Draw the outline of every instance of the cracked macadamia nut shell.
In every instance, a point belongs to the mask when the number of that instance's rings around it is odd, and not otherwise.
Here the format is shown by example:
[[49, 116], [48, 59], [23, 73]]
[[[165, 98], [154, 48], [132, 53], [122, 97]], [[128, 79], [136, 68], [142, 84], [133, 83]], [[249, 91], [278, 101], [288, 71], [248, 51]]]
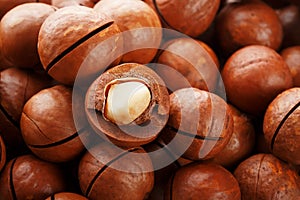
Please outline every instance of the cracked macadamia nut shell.
[[[85, 109], [89, 122], [94, 130], [102, 137], [110, 140], [118, 146], [125, 146], [129, 147], [142, 145], [151, 142], [156, 138], [167, 122], [169, 111], [169, 94], [162, 80], [154, 71], [147, 67], [147, 66], [135, 63], [125, 63], [112, 68], [100, 75], [92, 84], [89, 88], [86, 94], [85, 105]], [[136, 119], [128, 124], [122, 125], [116, 123], [106, 117], [106, 110], [107, 106], [111, 106], [107, 100], [108, 93], [112, 87], [113, 83], [118, 84], [127, 82], [140, 82], [149, 90], [151, 97], [147, 107]], [[121, 100], [124, 97], [120, 97]]]
[[67, 184], [64, 175], [63, 171], [57, 165], [43, 161], [38, 159], [32, 155], [25, 155], [13, 159], [6, 165], [0, 177], [0, 189], [1, 199], [9, 200], [22, 199], [43, 199], [47, 198], [51, 194], [67, 190]]
[[225, 6], [221, 11], [216, 19], [216, 31], [218, 40], [220, 45], [225, 52], [225, 54], [230, 54], [242, 47], [249, 45], [264, 45], [276, 50], [280, 47], [282, 40], [283, 36], [283, 32], [281, 23], [275, 11], [265, 3], [258, 1], [250, 1], [246, 2], [242, 2], [230, 3]]
[[203, 33], [210, 25], [214, 19], [217, 12], [220, 4], [220, 0], [183, 0], [179, 1], [175, 0], [171, 0], [167, 1], [163, 0], [145, 0], [146, 4], [147, 3], [156, 11], [160, 18], [163, 25], [169, 28], [171, 28], [183, 33], [192, 37], [196, 37]]
[[240, 189], [237, 181], [233, 175], [228, 171], [224, 168], [219, 165], [213, 164], [192, 163], [185, 166], [176, 171], [170, 179], [165, 191], [165, 200], [179, 200], [198, 199], [213, 200], [217, 199], [228, 200], [240, 200], [241, 196]]
[[74, 123], [72, 111], [72, 89], [62, 85], [58, 85], [41, 91], [29, 99], [25, 105], [22, 113], [20, 125], [22, 134], [25, 141], [30, 150], [39, 157], [45, 160], [53, 162], [64, 162], [69, 161], [78, 156], [83, 151], [84, 147], [80, 137], [79, 139], [79, 134], [85, 134], [87, 130], [86, 127], [79, 127], [78, 131]]
[[136, 200], [145, 199], [152, 189], [154, 182], [154, 174], [151, 161], [149, 157], [141, 147], [126, 149], [121, 149], [113, 145], [106, 143], [101, 143], [89, 150], [82, 158], [79, 165], [79, 169], [78, 173], [80, 186], [83, 194], [92, 200], [102, 199], [111, 200]]
[[11, 9], [1, 20], [0, 26], [1, 44], [2, 42], [1, 50], [3, 54], [15, 67], [19, 67], [32, 68], [40, 63], [37, 46], [38, 40], [38, 36], [40, 28], [47, 17], [55, 12], [56, 9], [52, 6], [42, 3], [25, 3]]
[[161, 24], [157, 15], [153, 9], [148, 5], [144, 2], [140, 0], [101, 0], [95, 5], [94, 10], [99, 13], [104, 13], [112, 18], [118, 25], [124, 37], [124, 54], [122, 58], [122, 63], [130, 62], [134, 62], [144, 64], [149, 63], [153, 59], [156, 54], [158, 48], [159, 48], [162, 37], [162, 33]]
[[293, 86], [292, 76], [288, 67], [281, 56], [275, 51], [269, 47], [258, 45], [249, 45], [235, 52], [226, 62], [222, 72], [222, 76], [228, 101], [242, 111], [254, 115], [263, 115], [269, 103], [281, 92]]
[[268, 107], [264, 117], [263, 128], [265, 138], [269, 147], [273, 154], [286, 161], [292, 163], [296, 165], [300, 165], [300, 125], [299, 121], [300, 117], [300, 88], [299, 87], [295, 88], [292, 88], [283, 92], [274, 99]]
[[123, 41], [118, 27], [113, 20], [102, 13], [98, 14], [91, 8], [83, 6], [68, 6], [58, 10], [46, 19], [40, 30], [38, 38], [38, 52], [44, 68], [54, 79], [64, 84], [71, 85], [73, 84], [76, 78], [80, 80], [89, 81], [94, 78], [95, 74], [102, 72], [110, 65], [118, 64], [120, 59], [118, 57], [123, 46]]
[[162, 132], [161, 136], [166, 143], [171, 143], [170, 147], [171, 147], [173, 151], [187, 159], [194, 160], [206, 159], [211, 158], [220, 153], [230, 140], [233, 132], [233, 118], [230, 109], [225, 101], [218, 96], [212, 93], [194, 88], [185, 88], [174, 91], [170, 96], [170, 114], [167, 126]]
[[258, 154], [252, 156], [240, 163], [238, 167], [234, 170], [234, 175], [239, 183], [243, 200], [264, 199], [280, 200], [285, 199], [297, 199], [300, 195], [300, 180], [298, 174], [288, 165], [271, 154]]

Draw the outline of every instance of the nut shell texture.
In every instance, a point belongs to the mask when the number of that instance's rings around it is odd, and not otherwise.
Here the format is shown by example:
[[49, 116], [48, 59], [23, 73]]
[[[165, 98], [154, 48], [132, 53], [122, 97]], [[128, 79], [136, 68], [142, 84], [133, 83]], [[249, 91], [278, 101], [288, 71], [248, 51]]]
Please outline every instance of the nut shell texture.
[[259, 154], [252, 156], [244, 161], [238, 166], [234, 172], [234, 175], [238, 181], [241, 189], [242, 199], [246, 200], [261, 199], [270, 199], [274, 200], [291, 199], [298, 199], [300, 194], [299, 177], [296, 172], [291, 169], [288, 165], [277, 158], [270, 154]]
[[296, 165], [300, 165], [300, 126], [299, 122], [300, 116], [300, 88], [292, 88], [285, 91], [276, 97], [268, 107], [264, 117], [264, 122], [263, 127], [264, 131], [264, 135], [269, 147], [274, 154], [280, 158]]

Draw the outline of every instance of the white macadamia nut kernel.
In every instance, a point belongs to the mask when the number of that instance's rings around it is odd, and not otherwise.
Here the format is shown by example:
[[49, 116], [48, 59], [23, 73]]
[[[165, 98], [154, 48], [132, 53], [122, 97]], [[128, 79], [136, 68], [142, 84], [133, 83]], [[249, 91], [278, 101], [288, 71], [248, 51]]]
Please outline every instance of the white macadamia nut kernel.
[[105, 109], [105, 117], [109, 120], [119, 125], [124, 125], [128, 124], [132, 122], [136, 119], [146, 110], [150, 103], [151, 99], [151, 94], [148, 87], [144, 84], [139, 81], [130, 80], [132, 81], [126, 81], [116, 82], [108, 85], [110, 86], [105, 88], [108, 89], [106, 98]]

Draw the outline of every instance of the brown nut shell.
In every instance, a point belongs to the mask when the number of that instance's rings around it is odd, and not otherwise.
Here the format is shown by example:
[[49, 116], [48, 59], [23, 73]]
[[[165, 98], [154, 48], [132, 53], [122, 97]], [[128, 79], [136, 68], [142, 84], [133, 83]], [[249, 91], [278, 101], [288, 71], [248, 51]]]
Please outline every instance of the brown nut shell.
[[204, 43], [198, 40], [194, 40], [190, 38], [177, 38], [167, 42], [162, 46], [161, 51], [156, 58], [156, 62], [164, 66], [159, 65], [155, 66], [154, 70], [160, 75], [170, 90], [174, 91], [181, 88], [192, 87], [209, 91], [213, 91], [216, 87], [217, 77], [219, 73], [219, 63], [218, 59], [216, 55], [211, 48]]
[[176, 172], [170, 180], [167, 188], [165, 192], [165, 200], [176, 200], [199, 199], [200, 196], [202, 200], [203, 199], [212, 200], [216, 199], [229, 200], [240, 200], [241, 196], [240, 189], [237, 181], [231, 173], [222, 167], [215, 164], [194, 163], [185, 166], [176, 171]]
[[0, 131], [6, 144], [7, 150], [9, 157], [14, 157], [20, 154], [24, 149], [25, 145], [20, 131], [20, 127], [19, 123], [21, 116], [22, 111], [25, 104], [29, 98], [44, 88], [48, 87], [52, 84], [52, 80], [48, 75], [43, 72], [40, 72], [27, 69], [14, 68], [10, 68], [4, 70], [0, 72], [0, 126]]
[[276, 97], [271, 103], [268, 107], [264, 117], [264, 122], [263, 127], [264, 135], [268, 145], [271, 150], [273, 154], [286, 161], [292, 163], [296, 165], [300, 165], [300, 126], [299, 122], [300, 114], [300, 88], [292, 88], [285, 91]]
[[[93, 9], [83, 6], [69, 6], [60, 9], [52, 15], [47, 18], [43, 24], [39, 33], [38, 42], [38, 50], [41, 61], [45, 70], [56, 80], [65, 84], [72, 85], [76, 78], [89, 81], [88, 78], [94, 78], [95, 74], [99, 73], [106, 69], [109, 65], [113, 65], [119, 62], [117, 58], [122, 50], [123, 42], [119, 29], [112, 19], [103, 14], [97, 14]], [[99, 56], [101, 56], [106, 59], [99, 59]], [[80, 68], [80, 74], [76, 77], [79, 70]], [[95, 67], [95, 61], [97, 64]]]
[[293, 83], [292, 80], [292, 76], [288, 67], [280, 55], [275, 51], [269, 47], [258, 45], [250, 45], [237, 51], [227, 60], [222, 72], [222, 76], [228, 100], [240, 110], [249, 114], [258, 115], [262, 115], [265, 111], [268, 105], [278, 94], [287, 89], [292, 87]]
[[0, 173], [4, 167], [6, 163], [6, 147], [3, 140], [1, 134], [0, 137]]
[[231, 112], [233, 117], [233, 133], [228, 143], [222, 151], [214, 157], [211, 161], [215, 163], [219, 164], [227, 168], [233, 167], [238, 164], [244, 159], [251, 154], [255, 143], [255, 130], [252, 122], [250, 118], [245, 114], [241, 112], [234, 107], [230, 105]]
[[299, 177], [295, 171], [291, 169], [288, 165], [272, 155], [273, 154], [258, 154], [248, 158], [239, 165], [234, 172], [234, 176], [235, 176], [239, 183], [243, 200], [264, 199], [280, 200], [285, 199], [298, 199], [300, 194]]
[[23, 155], [25, 156], [18, 157], [10, 161], [6, 166], [1, 174], [0, 179], [0, 190], [1, 198], [6, 200], [23, 199], [46, 199], [49, 195], [63, 191], [67, 190], [67, 185], [64, 176], [63, 172], [57, 165], [43, 161], [42, 161], [31, 155]]
[[83, 193], [91, 200], [98, 199], [108, 199], [106, 200], [115, 199], [132, 200], [145, 199], [152, 189], [154, 182], [154, 176], [152, 164], [150, 159], [144, 150], [140, 147], [123, 150], [107, 143], [101, 143], [88, 151], [82, 158], [79, 165], [79, 169], [78, 173], [80, 186]]
[[222, 48], [226, 54], [230, 54], [242, 47], [249, 45], [264, 45], [276, 50], [280, 47], [282, 40], [283, 36], [283, 32], [281, 23], [275, 11], [270, 7], [266, 4], [260, 1], [248, 1], [244, 2], [239, 2], [227, 4], [221, 11], [218, 16], [216, 22], [216, 31], [219, 43]]
[[55, 12], [55, 8], [47, 4], [41, 3], [25, 3], [11, 9], [1, 20], [0, 27], [0, 31], [3, 55], [16, 67], [21, 67], [32, 68], [40, 63], [37, 47], [39, 30], [46, 18], [50, 15]]
[[153, 9], [144, 2], [140, 0], [101, 0], [95, 5], [94, 10], [99, 13], [104, 13], [111, 17], [118, 25], [124, 37], [124, 54], [122, 58], [122, 63], [134, 62], [143, 64], [147, 64], [153, 59], [157, 52], [158, 47], [159, 48], [162, 37], [162, 33], [161, 24], [157, 15]]
[[84, 147], [78, 134], [86, 134], [86, 127], [83, 127], [77, 131], [73, 120], [72, 109], [72, 89], [62, 85], [58, 85], [41, 91], [28, 100], [24, 107], [20, 123], [22, 134], [27, 145], [31, 150], [35, 154], [42, 159], [53, 162], [65, 162], [73, 159], [79, 155], [83, 151]]
[[220, 0], [184, 0], [180, 1], [172, 0], [168, 1], [160, 0], [145, 0], [158, 14], [164, 26], [171, 28], [183, 33], [192, 37], [196, 37], [203, 33], [210, 25], [215, 17], [218, 10], [220, 4]]
[[[165, 125], [167, 123], [169, 110], [169, 95], [164, 83], [158, 75], [152, 70], [146, 66], [134, 63], [125, 63], [112, 68], [108, 70], [98, 77], [89, 88], [86, 97], [85, 107], [88, 120], [95, 131], [99, 134], [103, 136], [103, 132], [107, 138], [119, 146], [125, 146], [129, 147], [142, 145], [150, 142], [154, 140]], [[105, 86], [109, 85], [111, 81], [126, 80], [135, 79], [147, 86], [151, 94], [151, 99], [148, 107], [140, 116], [131, 123], [127, 125], [118, 125], [105, 118], [103, 115], [106, 104], [106, 95]]]
[[54, 194], [51, 196], [45, 199], [46, 200], [88, 200], [87, 198], [81, 195], [73, 193], [67, 192], [60, 192], [62, 193], [58, 193]]
[[282, 50], [281, 52], [281, 56], [288, 66], [291, 72], [293, 79], [294, 87], [300, 87], [300, 46], [293, 46]]
[[[225, 101], [218, 96], [212, 93], [194, 88], [183, 88], [185, 89], [180, 89], [174, 92], [170, 95], [170, 115], [167, 128], [161, 133], [162, 138], [168, 143], [170, 142], [175, 143], [172, 150], [180, 155], [183, 153], [183, 157], [193, 160], [206, 159], [211, 158], [218, 154], [226, 145], [229, 141], [233, 132], [233, 120], [230, 109]], [[183, 151], [182, 153], [177, 151]]]

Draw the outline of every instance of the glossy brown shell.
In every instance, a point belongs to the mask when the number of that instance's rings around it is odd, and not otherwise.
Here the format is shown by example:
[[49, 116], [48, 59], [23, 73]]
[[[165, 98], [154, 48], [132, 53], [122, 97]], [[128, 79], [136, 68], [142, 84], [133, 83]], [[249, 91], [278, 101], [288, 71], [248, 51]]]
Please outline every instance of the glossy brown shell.
[[55, 12], [55, 8], [47, 4], [39, 3], [26, 3], [13, 8], [2, 18], [0, 25], [0, 31], [2, 46], [1, 50], [6, 58], [17, 67], [32, 68], [40, 63], [39, 58], [37, 47], [38, 40], [38, 36], [40, 28], [47, 17]]
[[[152, 70], [146, 66], [134, 63], [125, 63], [109, 69], [98, 77], [89, 88], [86, 94], [85, 108], [88, 119], [91, 125], [96, 132], [101, 135], [105, 134], [105, 139], [108, 139], [119, 146], [125, 146], [129, 147], [142, 145], [151, 142], [156, 138], [167, 122], [169, 110], [169, 95], [164, 83], [158, 75]], [[151, 93], [151, 101], [147, 109], [133, 122], [127, 125], [123, 125], [119, 126], [105, 119], [104, 118], [102, 112], [105, 100], [105, 96], [104, 89], [107, 84], [113, 80], [120, 79], [123, 78], [136, 78], [141, 80], [147, 85]], [[138, 121], [142, 121], [141, 125], [137, 125]]]
[[269, 147], [274, 154], [280, 158], [296, 165], [300, 165], [300, 125], [299, 121], [300, 117], [300, 88], [292, 88], [285, 91], [276, 97], [268, 107], [264, 117], [264, 123], [263, 125], [264, 135]]
[[271, 48], [259, 45], [250, 45], [237, 51], [227, 60], [222, 72], [222, 76], [226, 91], [226, 94], [229, 101], [240, 110], [249, 114], [258, 115], [262, 115], [265, 111], [268, 105], [278, 94], [287, 89], [292, 87], [292, 76], [288, 67], [280, 55]]
[[[116, 63], [120, 62], [117, 58], [121, 50], [122, 52], [123, 41], [121, 36], [116, 34], [121, 32], [113, 20], [103, 14], [97, 14], [93, 9], [83, 6], [68, 6], [60, 9], [52, 15], [47, 18], [43, 24], [39, 33], [38, 42], [38, 50], [40, 58], [44, 68], [53, 78], [62, 83], [72, 85], [81, 66], [83, 67], [80, 74], [77, 78], [87, 79], [95, 76], [95, 73], [98, 73], [102, 71], [115, 61]], [[99, 59], [99, 56], [105, 57], [105, 59]], [[97, 66], [95, 68], [95, 62], [97, 62]], [[113, 39], [107, 39], [114, 36]], [[101, 43], [98, 47], [97, 45]]]
[[35, 71], [16, 68], [10, 68], [4, 70], [0, 72], [0, 131], [2, 135], [6, 145], [8, 154], [13, 157], [19, 155], [25, 149], [25, 145], [20, 131], [20, 127], [19, 123], [21, 116], [22, 111], [25, 104], [28, 99], [42, 89], [50, 86], [52, 79], [48, 75], [43, 72], [39, 72]]
[[237, 181], [231, 173], [222, 167], [218, 165], [214, 164], [208, 164], [194, 163], [185, 166], [179, 169], [173, 176], [170, 180], [165, 192], [165, 200], [195, 200], [199, 199], [212, 200], [218, 199], [227, 200], [240, 200], [241, 196], [240, 189]]
[[216, 22], [216, 30], [217, 35], [220, 45], [225, 52], [225, 53], [230, 54], [242, 47], [249, 45], [264, 45], [276, 50], [280, 47], [282, 40], [283, 36], [283, 32], [281, 23], [276, 13], [272, 8], [265, 4], [259, 1], [247, 1], [240, 3], [241, 2], [227, 4], [221, 11], [218, 16]]
[[270, 154], [259, 154], [252, 156], [244, 161], [238, 166], [234, 172], [234, 174], [239, 183], [243, 200], [264, 199], [280, 200], [285, 199], [296, 199], [299, 197], [300, 193], [299, 177], [295, 171], [291, 169], [288, 165], [277, 158]]
[[58, 85], [41, 91], [28, 100], [24, 107], [20, 124], [23, 137], [27, 145], [36, 155], [45, 160], [55, 162], [65, 162], [73, 159], [83, 151], [84, 147], [78, 135], [86, 133], [86, 126], [79, 130], [76, 129], [73, 119], [72, 110], [72, 89], [62, 85]]
[[[111, 199], [134, 200], [145, 199], [152, 189], [154, 182], [154, 174], [152, 164], [150, 159], [141, 147], [122, 150], [113, 145], [105, 143], [101, 143], [88, 151], [82, 158], [79, 165], [79, 169], [78, 173], [80, 186], [83, 193], [86, 196], [90, 199], [105, 199], [109, 200]], [[141, 152], [143, 156], [139, 155]]]
[[179, 1], [175, 0], [168, 1], [162, 0], [145, 0], [158, 14], [162, 22], [166, 27], [171, 28], [183, 33], [192, 37], [196, 37], [203, 33], [210, 25], [215, 17], [218, 10], [220, 4], [220, 0], [183, 0]]
[[62, 193], [58, 193], [51, 195], [52, 196], [45, 199], [46, 200], [88, 200], [87, 198], [81, 195], [73, 193], [67, 192], [60, 192]]
[[125, 33], [124, 38], [124, 54], [122, 58], [122, 63], [130, 62], [134, 62], [144, 64], [149, 63], [154, 57], [160, 44], [162, 37], [161, 22], [160, 24], [159, 18], [153, 9], [144, 2], [140, 0], [101, 0], [94, 6], [94, 10], [99, 13], [104, 13], [111, 17], [117, 23], [120, 28], [121, 32]]
[[255, 142], [255, 130], [251, 119], [245, 114], [241, 112], [234, 107], [230, 105], [231, 112], [233, 117], [233, 132], [232, 136], [230, 140], [223, 150], [212, 159], [212, 162], [219, 164], [225, 167], [233, 167], [245, 158], [250, 155], [253, 149]]
[[44, 199], [54, 193], [65, 191], [67, 187], [63, 172], [57, 165], [43, 161], [42, 161], [31, 155], [23, 155], [25, 156], [18, 157], [10, 161], [5, 167], [0, 177], [0, 191], [1, 197], [7, 200], [22, 199]]
[[172, 150], [176, 152], [183, 148], [187, 148], [184, 152], [183, 157], [193, 160], [206, 159], [213, 157], [223, 149], [229, 141], [233, 132], [233, 120], [230, 109], [225, 101], [218, 96], [212, 93], [194, 88], [183, 88], [185, 89], [180, 89], [174, 92], [170, 95], [170, 116], [168, 122], [168, 127], [160, 134], [167, 143], [174, 142], [175, 146]]
[[283, 59], [287, 64], [291, 72], [293, 79], [294, 87], [300, 87], [300, 46], [293, 46], [282, 50], [281, 53], [281, 55]]
[[208, 46], [204, 43], [198, 40], [194, 40], [190, 38], [177, 38], [167, 42], [161, 47], [162, 51], [157, 55], [156, 62], [166, 66], [157, 65], [154, 69], [162, 78], [165, 82], [168, 88], [172, 91], [174, 91], [181, 88], [192, 87], [209, 91], [213, 91], [215, 88], [217, 80], [219, 66], [219, 62], [217, 57], [213, 50]]

